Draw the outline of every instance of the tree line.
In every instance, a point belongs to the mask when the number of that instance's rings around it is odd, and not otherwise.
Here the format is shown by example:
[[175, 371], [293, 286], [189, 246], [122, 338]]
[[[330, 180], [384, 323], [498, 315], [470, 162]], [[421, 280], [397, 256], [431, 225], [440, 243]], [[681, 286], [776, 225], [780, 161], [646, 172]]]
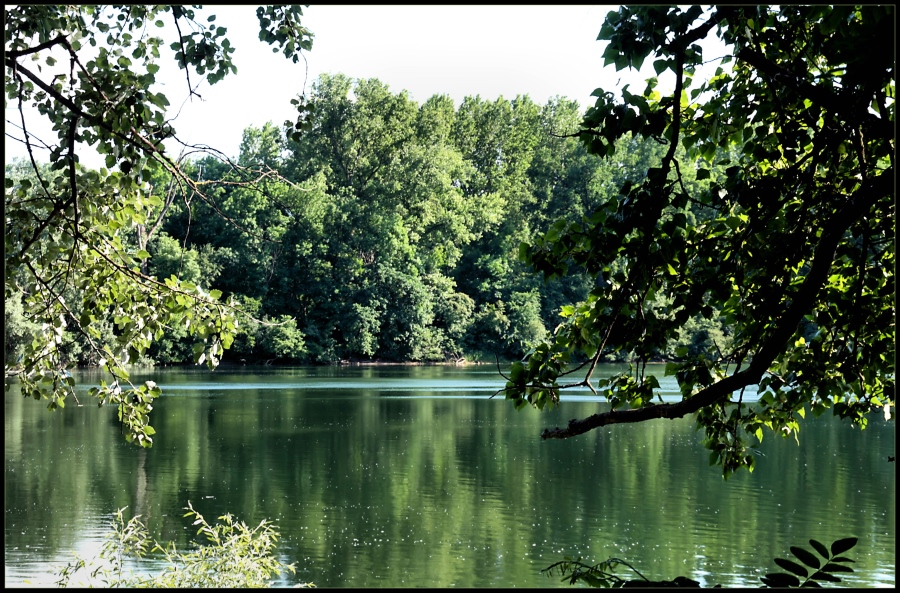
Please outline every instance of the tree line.
[[[245, 129], [235, 165], [209, 155], [184, 161], [183, 168], [197, 183], [207, 184], [207, 200], [193, 199], [192, 191], [161, 170], [150, 182], [158, 201], [148, 220], [128, 235], [129, 247], [147, 251], [142, 270], [162, 281], [172, 277], [235, 297], [245, 315], [226, 359], [239, 362], [440, 361], [520, 359], [562, 321], [558, 311], [566, 303], [583, 301], [595, 281], [579, 272], [548, 283], [529, 271], [520, 257], [520, 246], [544, 234], [557, 220], [578, 220], [615, 196], [623, 183], [637, 180], [661, 160], [666, 146], [652, 139], [623, 138], [615, 159], [599, 158], [573, 135], [584, 116], [576, 102], [557, 96], [542, 106], [522, 95], [513, 100], [466, 97], [457, 108], [447, 95], [435, 95], [419, 105], [404, 92], [394, 92], [378, 79], [356, 80], [340, 75], [322, 75], [314, 84], [305, 107], [309, 129], [300, 134], [272, 123]], [[666, 359], [727, 342], [729, 331], [719, 320], [698, 318], [654, 355]], [[175, 364], [196, 362], [197, 352], [186, 328], [170, 326], [141, 359], [144, 363]], [[7, 361], [13, 360], [31, 333], [16, 293], [6, 303]], [[65, 330], [65, 353], [74, 364], [97, 364], [95, 350], [85, 347], [83, 335]], [[6, 175], [21, 187], [36, 187], [28, 163], [14, 162], [6, 165]], [[109, 319], [102, 325], [110, 342], [117, 331]], [[686, 171], [687, 184], [708, 184]], [[607, 359], [625, 360], [631, 353], [619, 352]]]

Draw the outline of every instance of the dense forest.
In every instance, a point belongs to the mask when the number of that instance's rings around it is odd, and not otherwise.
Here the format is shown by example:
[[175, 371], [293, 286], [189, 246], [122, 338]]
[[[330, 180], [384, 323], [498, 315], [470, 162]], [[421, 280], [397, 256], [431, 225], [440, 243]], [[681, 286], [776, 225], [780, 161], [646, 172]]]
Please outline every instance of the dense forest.
[[[658, 139], [623, 137], [612, 158], [597, 157], [574, 135], [584, 116], [576, 102], [557, 97], [541, 107], [526, 96], [511, 100], [468, 97], [457, 107], [449, 96], [435, 95], [420, 105], [376, 79], [355, 80], [343, 75], [323, 75], [313, 85], [306, 104], [308, 130], [296, 135], [287, 123], [245, 129], [237, 162], [182, 154], [182, 162], [193, 179], [209, 188], [202, 199], [161, 173], [149, 182], [159, 202], [149, 222], [130, 235], [126, 248], [148, 252], [143, 271], [162, 280], [172, 276], [234, 298], [243, 312], [240, 332], [223, 360], [248, 363], [333, 363], [341, 361], [469, 361], [520, 358], [557, 326], [562, 305], [583, 300], [596, 281], [573, 270], [561, 280], [546, 282], [523, 263], [519, 247], [570, 221], [578, 221], [614, 198], [628, 180], [636, 182], [662, 159], [667, 145]], [[730, 331], [719, 321], [698, 316], [655, 357], [671, 360], [714, 347], [725, 348]], [[174, 326], [141, 359], [146, 364], [194, 363], [198, 353], [186, 331]], [[21, 306], [21, 293], [6, 298], [6, 358], [12, 362], [33, 332]], [[682, 170], [682, 180], [692, 195], [718, 176], [718, 156], [695, 170]], [[98, 364], [84, 342], [87, 336], [66, 330], [62, 344], [72, 364]], [[34, 176], [29, 162], [15, 161], [6, 165], [6, 177], [27, 191]], [[100, 320], [108, 340], [117, 332], [115, 319]], [[606, 360], [626, 360], [630, 352], [607, 354]]]

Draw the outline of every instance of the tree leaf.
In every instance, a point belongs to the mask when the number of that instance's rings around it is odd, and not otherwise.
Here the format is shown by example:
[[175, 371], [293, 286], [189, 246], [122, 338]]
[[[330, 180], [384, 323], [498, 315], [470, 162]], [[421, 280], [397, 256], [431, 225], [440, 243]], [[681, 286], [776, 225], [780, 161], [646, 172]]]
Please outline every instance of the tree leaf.
[[790, 560], [781, 558], [775, 558], [774, 562], [782, 568], [801, 577], [807, 577], [809, 573], [806, 568]]
[[822, 565], [816, 556], [807, 550], [798, 546], [793, 546], [789, 549], [795, 556], [808, 566], [817, 569]]
[[851, 538], [846, 538], [835, 541], [831, 546], [831, 555], [836, 556], [853, 548], [858, 542], [858, 538], [850, 537]]
[[760, 579], [765, 584], [771, 587], [798, 587], [800, 583], [799, 579], [794, 575], [782, 573], [770, 573]]
[[836, 582], [841, 582], [841, 579], [830, 574], [822, 571], [818, 571], [813, 574], [810, 578], [811, 579], [819, 581]]
[[830, 555], [826, 546], [820, 542], [814, 539], [810, 539], [809, 542], [812, 547], [823, 557], [826, 559], [829, 558]]
[[820, 569], [823, 572], [846, 572], [851, 573], [855, 571], [852, 568], [841, 564], [832, 563], [828, 563]]

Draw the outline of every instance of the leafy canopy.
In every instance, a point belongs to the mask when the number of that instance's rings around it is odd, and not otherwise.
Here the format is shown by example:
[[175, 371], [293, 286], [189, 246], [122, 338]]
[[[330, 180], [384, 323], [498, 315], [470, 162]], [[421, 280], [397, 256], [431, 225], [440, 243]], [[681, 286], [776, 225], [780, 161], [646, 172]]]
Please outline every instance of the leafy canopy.
[[[519, 407], [530, 404], [540, 408], [557, 403], [562, 389], [585, 386], [602, 391], [613, 409], [543, 433], [543, 438], [568, 438], [605, 425], [697, 414], [698, 429], [704, 429], [712, 463], [721, 465], [726, 475], [755, 464], [748, 438], [763, 439], [763, 429], [796, 437], [800, 418], [809, 410], [817, 416], [828, 410], [864, 429], [868, 413], [893, 407], [895, 386], [894, 57], [894, 8], [889, 6], [669, 7], [624, 7], [608, 14], [598, 39], [607, 41], [604, 63], [637, 68], [650, 56], [657, 72], [674, 72], [674, 93], [661, 96], [652, 77], [641, 94], [623, 88], [621, 100], [600, 88], [578, 135], [596, 155], [612, 156], [617, 140], [628, 135], [654, 138], [668, 147], [660, 166], [648, 169], [642, 180], [621, 184], [617, 195], [580, 219], [557, 222], [544, 236], [521, 248], [522, 258], [548, 278], [561, 277], [580, 267], [596, 279], [587, 300], [561, 308], [562, 324], [523, 361], [512, 366], [504, 394]], [[666, 365], [664, 374], [676, 376], [682, 400], [665, 404], [659, 394], [659, 380], [645, 366], [686, 325], [697, 319], [721, 319], [732, 332], [728, 339], [688, 351]], [[712, 77], [700, 82], [692, 77], [706, 58], [697, 42], [715, 33], [729, 48]], [[623, 352], [633, 354], [633, 369], [594, 386], [590, 374], [603, 356]], [[751, 408], [740, 405], [745, 388], [757, 386], [761, 400]], [[693, 168], [707, 187], [686, 189], [682, 175]], [[685, 158], [676, 157], [679, 144], [688, 150]]]
[[[215, 24], [216, 15], [200, 18], [201, 6], [126, 5], [120, 6], [33, 5], [5, 7], [5, 86], [7, 102], [20, 113], [19, 139], [27, 146], [31, 171], [5, 180], [5, 296], [24, 295], [23, 315], [38, 328], [18, 360], [5, 361], [6, 385], [13, 376], [21, 381], [24, 394], [49, 400], [49, 409], [63, 407], [69, 394], [74, 398], [74, 380], [67, 370], [65, 329], [79, 333], [111, 378], [89, 391], [101, 404], [116, 404], [126, 438], [149, 448], [154, 432], [148, 416], [160, 391], [155, 383], [131, 384], [125, 365], [136, 360], [169, 329], [182, 329], [195, 337], [195, 361], [215, 366], [236, 333], [237, 321], [234, 305], [221, 301], [221, 293], [175, 277], [157, 278], [147, 274], [147, 241], [172, 202], [151, 193], [151, 183], [161, 175], [170, 177], [185, 195], [209, 201], [205, 185], [184, 172], [182, 159], [169, 158], [161, 141], [176, 135], [172, 119], [167, 119], [169, 100], [155, 89], [165, 35], [177, 34], [169, 45], [191, 95], [197, 95], [198, 76], [213, 84], [236, 72], [226, 28]], [[259, 8], [260, 38], [297, 63], [301, 51], [310, 49], [313, 35], [300, 25], [301, 7], [276, 5]], [[23, 110], [33, 108], [52, 125], [55, 139], [39, 139], [29, 131]], [[79, 165], [79, 154], [87, 148], [104, 155], [106, 168], [92, 172]], [[49, 151], [49, 167], [39, 166], [34, 155], [39, 148]], [[114, 325], [113, 340], [104, 339], [100, 330], [110, 320]]]

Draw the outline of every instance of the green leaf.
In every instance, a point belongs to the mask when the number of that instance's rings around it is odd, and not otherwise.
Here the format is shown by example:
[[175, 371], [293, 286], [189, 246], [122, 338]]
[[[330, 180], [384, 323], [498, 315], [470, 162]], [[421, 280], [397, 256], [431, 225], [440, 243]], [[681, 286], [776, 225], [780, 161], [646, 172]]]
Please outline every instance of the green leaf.
[[798, 587], [800, 583], [799, 579], [793, 575], [782, 573], [770, 573], [760, 579], [765, 584], [771, 587]]
[[810, 567], [817, 569], [822, 565], [816, 556], [807, 550], [798, 546], [793, 546], [789, 548], [792, 554], [793, 554], [805, 564]]
[[830, 555], [825, 545], [818, 541], [814, 539], [810, 539], [809, 542], [812, 547], [823, 557], [827, 559]]
[[710, 171], [707, 169], [697, 169], [696, 174], [696, 179], [699, 180], [709, 179], [710, 177]]
[[831, 555], [836, 556], [845, 552], [849, 550], [855, 546], [858, 542], [858, 538], [850, 537], [851, 538], [846, 538], [835, 541], [831, 546]]
[[809, 573], [806, 568], [790, 560], [781, 558], [775, 558], [774, 561], [778, 566], [788, 571], [801, 577], [807, 577]]
[[818, 581], [837, 582], [841, 582], [841, 579], [828, 573], [820, 571], [818, 571], [811, 575], [810, 579]]
[[830, 573], [835, 572], [844, 572], [851, 573], [855, 571], [850, 567], [839, 564], [833, 563], [828, 563], [820, 569], [821, 571]]

